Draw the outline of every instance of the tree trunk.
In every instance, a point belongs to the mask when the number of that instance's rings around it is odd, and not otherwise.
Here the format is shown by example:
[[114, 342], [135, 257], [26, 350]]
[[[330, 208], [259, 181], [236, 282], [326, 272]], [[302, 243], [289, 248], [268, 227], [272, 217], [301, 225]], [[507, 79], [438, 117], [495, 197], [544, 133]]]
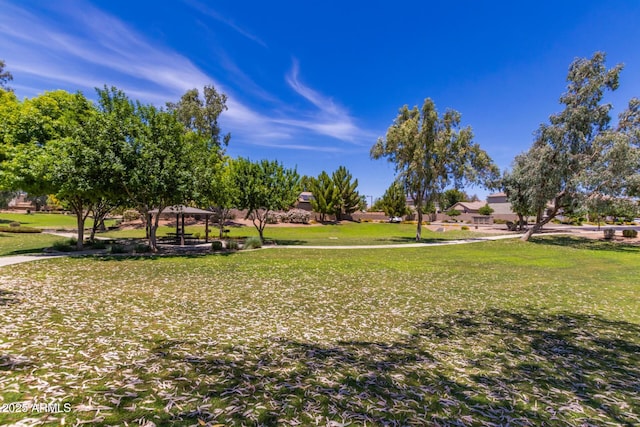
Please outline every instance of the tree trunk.
[[417, 226], [416, 237], [416, 241], [419, 242], [421, 241], [422, 223], [423, 215], [422, 211], [419, 207], [417, 210], [418, 221]]
[[518, 214], [518, 230], [522, 231], [523, 229], [523, 221], [524, 223], [523, 215], [519, 213]]
[[76, 212], [77, 220], [77, 228], [78, 226], [77, 235], [77, 249], [82, 251], [83, 247], [84, 233], [84, 228], [85, 218], [81, 209], [79, 212]]
[[76, 215], [77, 229], [77, 241], [76, 246], [77, 250], [83, 250], [84, 232], [84, 226], [86, 218], [90, 212], [88, 208], [86, 215], [84, 212], [84, 203], [80, 200], [71, 200], [70, 203], [72, 210]]
[[[153, 222], [149, 229], [149, 244], [150, 248], [154, 253], [158, 251], [157, 244], [157, 239], [156, 235], [157, 229], [159, 225], [159, 219], [161, 212], [160, 208], [159, 211], [153, 219]], [[151, 215], [149, 223], [151, 224]]]
[[523, 235], [521, 239], [523, 241], [528, 241], [531, 236], [535, 233], [536, 233], [545, 225], [553, 219], [556, 215], [558, 211], [557, 209], [553, 209], [555, 210], [545, 219], [539, 222], [538, 222]]

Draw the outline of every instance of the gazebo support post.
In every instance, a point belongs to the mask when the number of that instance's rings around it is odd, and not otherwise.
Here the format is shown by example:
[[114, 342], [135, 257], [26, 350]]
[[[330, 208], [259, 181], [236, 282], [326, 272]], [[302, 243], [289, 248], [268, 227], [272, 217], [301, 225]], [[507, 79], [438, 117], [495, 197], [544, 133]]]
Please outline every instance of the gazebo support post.
[[181, 241], [181, 246], [184, 246], [185, 244], [185, 215], [186, 214], [182, 213], [182, 231], [180, 235]]
[[176, 244], [179, 244], [180, 240], [179, 241], [180, 237], [179, 222], [180, 215], [178, 212], [176, 215]]

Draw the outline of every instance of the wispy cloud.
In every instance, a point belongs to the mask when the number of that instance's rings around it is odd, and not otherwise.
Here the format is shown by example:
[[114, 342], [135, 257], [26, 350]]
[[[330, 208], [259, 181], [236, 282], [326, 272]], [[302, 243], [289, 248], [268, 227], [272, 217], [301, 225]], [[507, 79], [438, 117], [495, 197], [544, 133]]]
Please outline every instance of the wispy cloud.
[[316, 106], [322, 113], [332, 116], [344, 115], [346, 113], [334, 103], [331, 99], [324, 96], [301, 82], [299, 78], [299, 62], [294, 58], [292, 68], [286, 77], [287, 83], [300, 95]]
[[[16, 4], [0, 0], [0, 37], [3, 41], [2, 54], [21, 89], [30, 94], [40, 93], [43, 88], [54, 89], [58, 85], [91, 94], [94, 87], [101, 87], [105, 84], [117, 86], [135, 99], [162, 105], [167, 101], [175, 100], [188, 89], [214, 84], [218, 90], [228, 95], [228, 111], [224, 113], [221, 120], [224, 126], [243, 143], [284, 149], [326, 152], [341, 151], [330, 141], [313, 143], [290, 143], [293, 139], [305, 141], [305, 135], [320, 135], [355, 144], [371, 135], [357, 126], [348, 111], [329, 98], [301, 82], [299, 64], [295, 61], [285, 80], [295, 92], [311, 103], [312, 109], [283, 113], [282, 102], [258, 86], [239, 83], [243, 91], [263, 100], [261, 111], [241, 101], [230, 88], [208, 76], [187, 57], [164, 46], [152, 42], [114, 16], [105, 13], [89, 4], [63, 3], [52, 6], [52, 14], [35, 14]], [[245, 82], [251, 80], [227, 57], [226, 67], [235, 68]], [[29, 90], [23, 81], [28, 81], [33, 87]], [[20, 83], [20, 73], [25, 77]], [[254, 39], [249, 32], [245, 36]]]
[[310, 119], [301, 120], [299, 119], [286, 119], [278, 120], [279, 123], [303, 128], [344, 141], [356, 143], [360, 140], [371, 139], [374, 134], [358, 127], [348, 111], [334, 102], [331, 98], [327, 97], [303, 83], [300, 78], [300, 69], [299, 62], [294, 58], [292, 67], [290, 71], [286, 76], [286, 81], [293, 90], [316, 107], [315, 111], [310, 112]]
[[195, 9], [204, 14], [222, 23], [231, 28], [235, 31], [241, 35], [254, 42], [266, 48], [268, 47], [266, 43], [257, 36], [246, 30], [238, 25], [232, 20], [224, 16], [207, 6], [195, 0], [190, 0], [185, 2]]

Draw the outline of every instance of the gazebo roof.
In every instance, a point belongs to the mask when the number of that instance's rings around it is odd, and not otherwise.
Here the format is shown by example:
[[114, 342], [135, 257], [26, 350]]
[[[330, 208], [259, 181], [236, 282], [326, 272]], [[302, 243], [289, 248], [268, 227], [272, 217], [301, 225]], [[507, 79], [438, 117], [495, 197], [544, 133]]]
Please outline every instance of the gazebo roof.
[[[167, 215], [184, 214], [191, 215], [193, 214], [210, 215], [214, 214], [214, 212], [197, 208], [190, 207], [182, 205], [174, 205], [176, 206], [167, 207], [162, 211], [162, 215], [167, 214]], [[154, 209], [149, 211], [150, 214], [157, 214], [159, 209]]]

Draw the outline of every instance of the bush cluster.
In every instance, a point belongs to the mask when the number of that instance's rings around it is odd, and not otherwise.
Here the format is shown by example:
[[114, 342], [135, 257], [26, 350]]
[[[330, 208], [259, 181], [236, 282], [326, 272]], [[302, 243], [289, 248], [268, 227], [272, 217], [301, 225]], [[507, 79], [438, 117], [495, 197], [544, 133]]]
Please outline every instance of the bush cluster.
[[53, 249], [60, 252], [68, 252], [76, 250], [77, 240], [78, 239], [72, 238], [63, 241], [59, 241], [55, 242], [52, 246]]
[[281, 215], [281, 221], [286, 223], [303, 224], [308, 224], [311, 217], [310, 212], [300, 209], [292, 209]]
[[637, 230], [633, 229], [626, 229], [622, 231], [622, 233], [623, 237], [630, 238], [636, 238], [638, 234]]
[[220, 241], [213, 241], [212, 244], [212, 250], [215, 251], [221, 251], [223, 248], [223, 243]]
[[123, 220], [126, 222], [134, 221], [140, 219], [141, 217], [140, 213], [138, 211], [134, 210], [125, 210], [123, 213]]
[[127, 252], [126, 248], [122, 245], [118, 244], [112, 244], [109, 251], [110, 254], [123, 254], [127, 253]]
[[243, 249], [258, 249], [262, 247], [262, 242], [259, 237], [250, 237], [244, 242], [243, 247]]

